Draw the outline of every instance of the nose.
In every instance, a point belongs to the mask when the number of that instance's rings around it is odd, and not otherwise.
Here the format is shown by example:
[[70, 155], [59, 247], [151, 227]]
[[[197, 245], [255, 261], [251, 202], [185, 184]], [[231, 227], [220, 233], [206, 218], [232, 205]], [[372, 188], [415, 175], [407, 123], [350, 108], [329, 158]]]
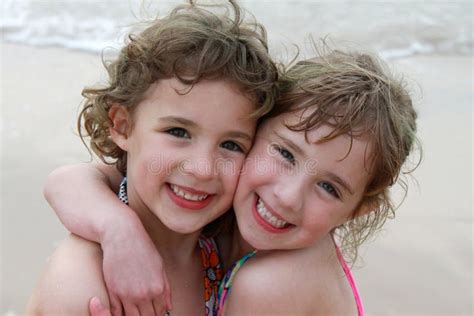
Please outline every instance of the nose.
[[196, 149], [183, 161], [182, 166], [184, 172], [191, 175], [195, 178], [200, 181], [208, 181], [212, 180], [215, 175], [214, 165], [215, 161], [215, 154], [212, 148], [206, 147], [201, 147], [203, 148]]
[[303, 206], [304, 200], [304, 187], [303, 178], [295, 176], [297, 177], [290, 177], [292, 178], [282, 177], [275, 185], [273, 191], [273, 195], [277, 203], [275, 206], [287, 211], [293, 212], [297, 212], [301, 210]]

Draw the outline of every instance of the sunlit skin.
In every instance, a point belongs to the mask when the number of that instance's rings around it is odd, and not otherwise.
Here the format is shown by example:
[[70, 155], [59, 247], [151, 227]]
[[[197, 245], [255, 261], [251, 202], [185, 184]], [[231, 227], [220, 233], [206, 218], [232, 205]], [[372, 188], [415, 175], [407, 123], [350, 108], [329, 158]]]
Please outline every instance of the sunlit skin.
[[[284, 125], [298, 123], [301, 118], [300, 113], [281, 115], [266, 121], [258, 131], [255, 142], [246, 162], [234, 200], [234, 207], [241, 236], [248, 244], [245, 250], [253, 248], [265, 250], [278, 249], [299, 249], [313, 245], [333, 229], [348, 220], [353, 212], [359, 205], [370, 177], [368, 169], [370, 156], [370, 142], [362, 136], [353, 138], [351, 148], [349, 135], [342, 135], [328, 142], [317, 144], [317, 141], [331, 132], [332, 128], [326, 125], [309, 131], [305, 140], [305, 133], [291, 130]], [[286, 222], [285, 226], [276, 228], [268, 224], [256, 210], [259, 200], [276, 219]]]

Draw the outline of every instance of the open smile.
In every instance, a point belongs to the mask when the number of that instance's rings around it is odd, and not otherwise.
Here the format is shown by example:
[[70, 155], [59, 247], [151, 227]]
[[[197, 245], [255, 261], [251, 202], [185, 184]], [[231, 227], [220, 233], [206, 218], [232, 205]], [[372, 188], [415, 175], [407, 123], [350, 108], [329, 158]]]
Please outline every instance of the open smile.
[[176, 185], [176, 184], [167, 183], [166, 188], [167, 188], [167, 192], [171, 200], [178, 206], [186, 209], [197, 210], [201, 209], [205, 207], [213, 200], [214, 194], [210, 194], [206, 192], [195, 190], [191, 188]]
[[252, 208], [254, 217], [258, 224], [264, 229], [269, 232], [274, 233], [282, 233], [287, 231], [294, 226], [283, 219], [277, 214], [257, 195], [256, 196]]

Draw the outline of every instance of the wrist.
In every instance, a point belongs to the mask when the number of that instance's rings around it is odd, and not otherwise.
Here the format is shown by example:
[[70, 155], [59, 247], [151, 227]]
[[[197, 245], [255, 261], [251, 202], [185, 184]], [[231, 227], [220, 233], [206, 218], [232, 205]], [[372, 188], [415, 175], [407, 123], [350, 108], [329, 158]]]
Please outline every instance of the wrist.
[[107, 213], [114, 214], [108, 218], [103, 220], [99, 226], [98, 230], [99, 242], [102, 245], [106, 244], [110, 242], [116, 242], [134, 235], [141, 233], [140, 229], [144, 230], [143, 226], [139, 218], [136, 213], [131, 210], [128, 206], [123, 205], [118, 212], [117, 209]]

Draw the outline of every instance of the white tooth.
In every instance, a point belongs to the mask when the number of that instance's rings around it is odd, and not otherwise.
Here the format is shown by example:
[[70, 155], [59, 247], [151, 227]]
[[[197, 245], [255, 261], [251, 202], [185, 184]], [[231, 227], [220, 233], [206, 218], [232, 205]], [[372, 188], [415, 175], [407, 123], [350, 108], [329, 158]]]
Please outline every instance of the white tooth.
[[266, 210], [265, 216], [268, 222], [271, 218], [273, 216], [267, 211]]
[[282, 228], [288, 223], [284, 221], [279, 219], [274, 216], [266, 209], [264, 204], [262, 200], [258, 198], [257, 205], [257, 211], [266, 222], [273, 226], [277, 228]]
[[170, 185], [170, 186], [172, 190], [177, 196], [182, 197], [185, 199], [193, 201], [200, 201], [206, 199], [208, 195], [196, 195], [189, 193], [186, 192], [182, 190], [175, 185]]

